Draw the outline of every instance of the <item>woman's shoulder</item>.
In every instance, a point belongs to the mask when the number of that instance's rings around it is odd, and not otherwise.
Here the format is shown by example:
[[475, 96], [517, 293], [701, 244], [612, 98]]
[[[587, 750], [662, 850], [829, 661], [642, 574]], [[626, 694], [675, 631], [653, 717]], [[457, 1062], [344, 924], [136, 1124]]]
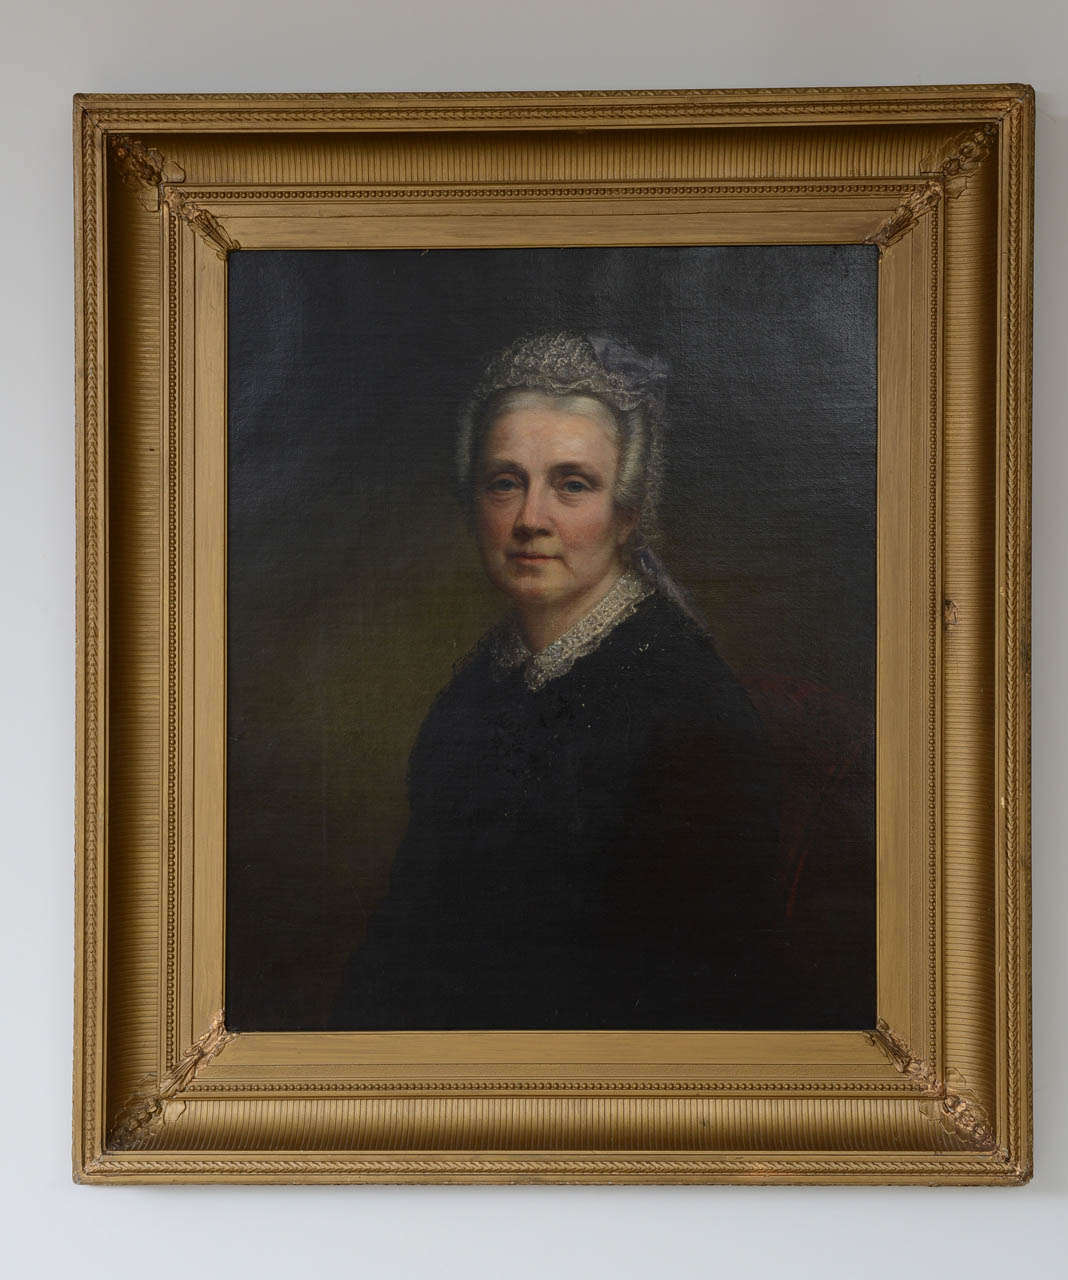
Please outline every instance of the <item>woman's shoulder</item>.
[[516, 673], [502, 666], [500, 654], [503, 629], [499, 623], [490, 629], [453, 664], [450, 677], [431, 700], [415, 744], [415, 752], [439, 749], [442, 741], [461, 744], [472, 737], [482, 736], [488, 723], [497, 718], [513, 699], [509, 697]]
[[658, 591], [651, 594], [628, 621], [619, 628], [605, 657], [624, 679], [630, 696], [645, 702], [656, 717], [698, 726], [703, 723], [730, 724], [747, 736], [762, 734], [762, 727], [746, 691], [719, 652], [708, 629], [675, 601]]
[[721, 658], [708, 629], [676, 602], [658, 591], [653, 591], [640, 604], [631, 616], [616, 629], [605, 648], [605, 657], [613, 664], [624, 664], [646, 681], [660, 679], [677, 681], [691, 676], [702, 683], [730, 677], [729, 669]]
[[432, 724], [436, 719], [449, 715], [453, 708], [480, 702], [488, 696], [494, 684], [495, 665], [492, 639], [494, 633], [492, 629], [481, 637], [477, 643], [454, 662], [449, 678], [439, 689], [430, 704], [425, 721]]

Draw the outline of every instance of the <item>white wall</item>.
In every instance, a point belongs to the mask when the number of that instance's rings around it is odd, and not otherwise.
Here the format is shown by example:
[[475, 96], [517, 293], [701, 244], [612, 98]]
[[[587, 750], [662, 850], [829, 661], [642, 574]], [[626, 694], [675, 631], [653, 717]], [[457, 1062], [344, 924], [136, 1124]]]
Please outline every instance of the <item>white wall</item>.
[[[901, 0], [885, 5], [855, 0], [526, 0], [183, 0], [0, 0], [0, 155], [6, 191], [0, 205], [0, 437], [1, 677], [0, 800], [3, 857], [0, 899], [4, 985], [1, 1254], [8, 1275], [181, 1276], [199, 1268], [212, 1275], [286, 1276], [296, 1271], [479, 1277], [775, 1274], [837, 1276], [1066, 1274], [1068, 1168], [1065, 1095], [1066, 875], [1068, 700], [1062, 638], [1068, 629], [1068, 432], [1068, 274], [1064, 232], [1068, 202], [1068, 45], [1065, 0]], [[1039, 105], [1035, 392], [1034, 828], [1037, 1177], [1023, 1190], [640, 1188], [90, 1189], [71, 1186], [69, 1174], [72, 868], [74, 530], [70, 97], [74, 91], [362, 90], [677, 87], [993, 82], [1034, 82]]]

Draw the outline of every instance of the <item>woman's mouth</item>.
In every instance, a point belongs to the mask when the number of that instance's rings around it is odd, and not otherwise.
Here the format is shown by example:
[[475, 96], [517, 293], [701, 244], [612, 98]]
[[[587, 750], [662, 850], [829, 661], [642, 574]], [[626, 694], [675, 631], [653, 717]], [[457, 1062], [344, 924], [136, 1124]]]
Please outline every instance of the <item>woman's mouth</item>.
[[558, 557], [541, 553], [527, 552], [509, 552], [509, 558], [524, 562], [536, 562], [549, 561]]

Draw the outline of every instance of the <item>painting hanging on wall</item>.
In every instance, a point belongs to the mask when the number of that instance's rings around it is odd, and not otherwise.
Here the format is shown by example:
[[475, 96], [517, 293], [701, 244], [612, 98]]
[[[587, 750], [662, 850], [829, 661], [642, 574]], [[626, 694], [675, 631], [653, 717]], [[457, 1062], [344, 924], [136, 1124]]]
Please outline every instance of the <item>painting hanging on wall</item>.
[[77, 1018], [74, 1168], [78, 1181], [1020, 1183], [1031, 1175], [1029, 852], [1029, 518], [1033, 92], [1025, 85], [519, 94], [89, 95], [75, 99], [79, 491]]
[[229, 260], [228, 1012], [235, 1030], [860, 1028], [873, 1025], [875, 1002], [874, 732], [877, 250], [868, 246], [667, 247], [232, 253]]

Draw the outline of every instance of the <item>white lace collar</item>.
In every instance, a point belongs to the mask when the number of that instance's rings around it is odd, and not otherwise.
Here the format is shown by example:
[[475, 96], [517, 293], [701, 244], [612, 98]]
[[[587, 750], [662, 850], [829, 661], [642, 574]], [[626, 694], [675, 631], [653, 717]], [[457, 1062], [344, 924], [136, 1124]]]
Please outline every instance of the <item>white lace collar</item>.
[[508, 620], [491, 633], [491, 648], [494, 660], [505, 671], [522, 665], [525, 682], [532, 691], [537, 691], [550, 681], [568, 672], [577, 660], [595, 650], [618, 625], [633, 614], [640, 603], [653, 592], [654, 587], [635, 571], [625, 571], [597, 605], [542, 651], [534, 652], [525, 644], [516, 621]]

